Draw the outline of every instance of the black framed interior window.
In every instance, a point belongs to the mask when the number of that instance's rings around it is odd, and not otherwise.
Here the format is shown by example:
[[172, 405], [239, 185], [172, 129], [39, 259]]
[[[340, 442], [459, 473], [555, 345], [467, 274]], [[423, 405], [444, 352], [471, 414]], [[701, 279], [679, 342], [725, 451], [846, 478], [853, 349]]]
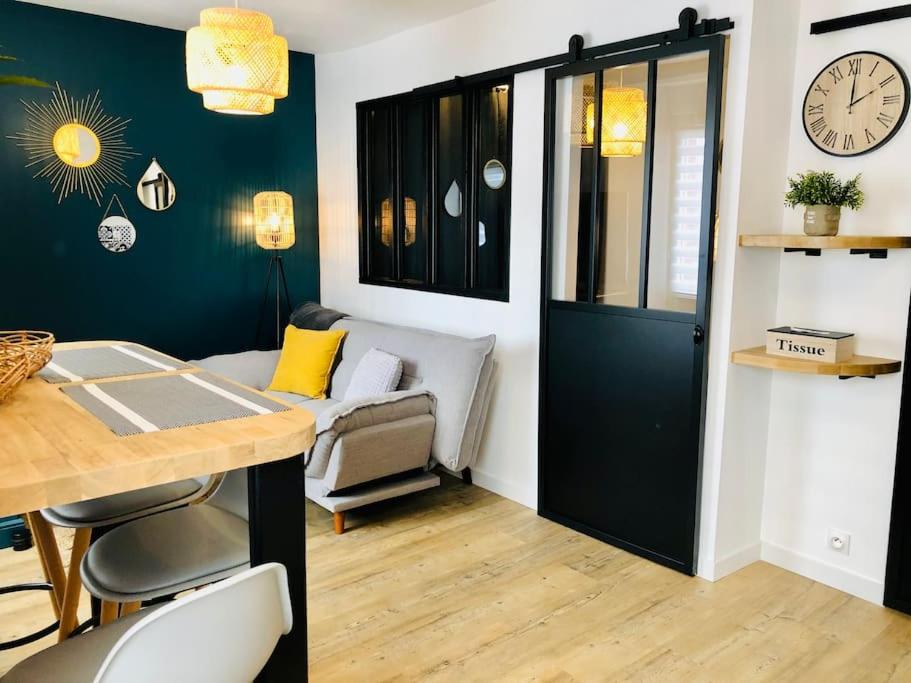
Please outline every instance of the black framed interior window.
[[509, 219], [511, 187], [511, 78], [430, 94], [410, 93], [357, 104], [358, 130], [358, 171], [360, 218], [360, 279], [362, 283], [403, 287], [481, 298], [508, 300], [509, 266]]

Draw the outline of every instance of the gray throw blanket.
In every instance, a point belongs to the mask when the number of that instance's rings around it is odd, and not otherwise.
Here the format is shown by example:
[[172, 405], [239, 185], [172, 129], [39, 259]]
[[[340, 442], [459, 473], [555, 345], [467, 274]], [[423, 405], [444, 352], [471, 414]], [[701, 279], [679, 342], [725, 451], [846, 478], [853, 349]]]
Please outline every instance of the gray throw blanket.
[[337, 321], [348, 316], [332, 309], [326, 308], [315, 302], [305, 302], [297, 307], [291, 315], [289, 320], [290, 324], [299, 329], [320, 330], [327, 330]]

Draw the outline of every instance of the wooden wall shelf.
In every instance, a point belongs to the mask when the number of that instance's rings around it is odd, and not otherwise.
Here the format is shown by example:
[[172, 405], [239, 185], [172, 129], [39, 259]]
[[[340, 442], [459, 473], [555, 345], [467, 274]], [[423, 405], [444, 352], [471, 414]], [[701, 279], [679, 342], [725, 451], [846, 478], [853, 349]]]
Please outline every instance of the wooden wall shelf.
[[764, 346], [733, 352], [731, 361], [736, 364], [775, 370], [827, 376], [836, 376], [842, 379], [857, 377], [875, 377], [879, 375], [896, 373], [901, 370], [901, 361], [889, 359], [856, 355], [847, 361], [839, 363], [823, 363], [768, 354]]
[[745, 234], [739, 236], [739, 245], [745, 247], [781, 248], [788, 252], [801, 252], [811, 256], [819, 256], [822, 249], [849, 249], [851, 253], [867, 255], [871, 258], [886, 258], [889, 249], [911, 248], [911, 236], [876, 236], [842, 235], [831, 237], [816, 237], [798, 234]]

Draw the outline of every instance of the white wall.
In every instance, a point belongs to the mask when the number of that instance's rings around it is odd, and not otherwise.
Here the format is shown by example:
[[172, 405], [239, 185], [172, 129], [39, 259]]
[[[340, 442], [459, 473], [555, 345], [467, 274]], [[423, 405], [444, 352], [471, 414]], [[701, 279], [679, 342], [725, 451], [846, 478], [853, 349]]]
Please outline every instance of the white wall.
[[[709, 384], [715, 391], [709, 398], [708, 434], [718, 444], [713, 455], [718, 468], [705, 476], [715, 475], [711, 488], [719, 493], [715, 508], [703, 507], [703, 530], [701, 542], [702, 575], [716, 580], [760, 558], [760, 536], [770, 394], [772, 374], [729, 364], [725, 361], [733, 350], [759, 345], [777, 309], [779, 252], [774, 250], [749, 250], [736, 247], [736, 233], [765, 233], [777, 230], [781, 216], [781, 185], [786, 174], [787, 144], [769, 144], [788, 130], [798, 21], [799, 2], [791, 0], [766, 0], [754, 6], [745, 113], [740, 121], [728, 123], [748, 131], [741, 154], [725, 143], [723, 165], [740, 169], [740, 195], [734, 221], [722, 223], [718, 262], [714, 298], [732, 313], [727, 327], [717, 318], [711, 323], [718, 351], [715, 359], [725, 359], [710, 369], [717, 378]], [[730, 291], [722, 284], [734, 280]]]
[[[901, 375], [845, 381], [776, 372], [772, 379], [762, 527], [763, 558], [876, 602], [882, 598], [896, 448]], [[889, 0], [802, 0], [790, 125], [778, 138], [789, 147], [788, 173], [826, 168], [845, 178], [860, 172], [868, 203], [858, 212], [844, 212], [842, 234], [907, 234], [911, 205], [907, 169], [911, 151], [911, 125], [906, 125], [890, 142], [874, 153], [849, 159], [832, 158], [815, 149], [805, 137], [800, 112], [807, 87], [822, 67], [842, 54], [856, 50], [875, 50], [894, 58], [906, 71], [911, 70], [911, 21], [901, 20], [818, 36], [809, 35], [809, 22], [894, 5]], [[768, 323], [801, 325], [856, 332], [859, 353], [903, 358], [911, 280], [911, 253], [895, 249], [884, 262], [836, 252], [810, 258], [794, 253], [781, 257], [777, 315]], [[849, 557], [827, 549], [826, 538], [830, 526], [853, 534]], [[801, 232], [801, 212], [783, 208], [782, 223], [786, 232]]]
[[[538, 358], [543, 140], [544, 71], [517, 75], [514, 90], [513, 174], [510, 302], [500, 303], [358, 284], [355, 102], [408, 90], [414, 87], [566, 51], [569, 35], [583, 33], [587, 45], [596, 45], [675, 27], [682, 4], [675, 0], [651, 0], [647, 11], [635, 12], [622, 0], [500, 0], [467, 12], [355, 50], [317, 56], [316, 65], [320, 198], [321, 291], [324, 304], [354, 314], [467, 335], [496, 334], [500, 371], [481, 456], [474, 473], [475, 482], [531, 507], [536, 507]], [[752, 0], [718, 0], [695, 3], [702, 17], [730, 16], [738, 23], [731, 40], [725, 152], [733, 162], [726, 168], [720, 207], [724, 230], [719, 251], [728, 259], [734, 251], [736, 214], [740, 189], [738, 160], [742, 138]], [[703, 490], [703, 517], [716, 517], [721, 441], [709, 435], [706, 446], [707, 483]], [[721, 330], [729, 328], [733, 268], [721, 267], [715, 281], [718, 295], [712, 317]], [[709, 402], [721, 391], [727, 372], [727, 348], [712, 338], [710, 349], [711, 383]]]

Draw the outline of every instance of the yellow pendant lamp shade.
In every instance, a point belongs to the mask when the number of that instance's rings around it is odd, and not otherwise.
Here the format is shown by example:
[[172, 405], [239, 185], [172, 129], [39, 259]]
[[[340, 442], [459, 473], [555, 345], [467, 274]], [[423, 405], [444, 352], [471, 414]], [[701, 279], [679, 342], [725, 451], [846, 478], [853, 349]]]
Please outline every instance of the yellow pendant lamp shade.
[[[602, 98], [601, 157], [634, 157], [642, 154], [646, 137], [647, 109], [644, 92], [637, 88], [618, 87], [604, 89]], [[595, 115], [593, 102], [586, 105], [585, 143], [592, 146], [594, 139]]]
[[274, 109], [274, 100], [288, 95], [288, 48], [286, 39], [274, 34], [272, 21], [269, 16], [255, 11], [233, 8], [210, 8], [200, 12], [200, 26], [189, 29], [186, 40], [186, 67], [189, 90], [203, 94], [204, 108], [224, 113], [241, 114], [270, 114]]
[[[384, 246], [390, 247], [393, 241], [394, 223], [392, 207], [392, 202], [390, 198], [385, 198], [381, 204], [380, 221], [381, 241]], [[416, 227], [417, 211], [416, 202], [412, 197], [404, 197], [405, 209], [405, 246], [410, 246], [414, 244], [416, 240]]]
[[260, 192], [254, 196], [254, 217], [256, 241], [257, 245], [268, 250], [282, 250], [290, 248], [295, 242], [293, 199], [290, 194], [283, 192]]

